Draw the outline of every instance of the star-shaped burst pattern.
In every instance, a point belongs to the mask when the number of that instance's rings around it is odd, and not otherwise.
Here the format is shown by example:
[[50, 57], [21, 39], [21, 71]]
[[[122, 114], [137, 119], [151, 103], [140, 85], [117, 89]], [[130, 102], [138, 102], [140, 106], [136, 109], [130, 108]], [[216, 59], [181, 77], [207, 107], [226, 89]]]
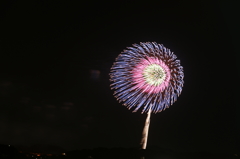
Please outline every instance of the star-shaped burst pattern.
[[111, 88], [115, 90], [114, 94], [117, 99], [130, 109], [133, 109], [134, 112], [140, 109], [142, 110], [142, 113], [147, 112], [151, 106], [151, 111], [155, 113], [160, 112], [168, 107], [175, 102], [177, 98], [180, 94], [182, 90], [183, 84], [183, 79], [184, 75], [182, 66], [180, 66], [180, 62], [175, 55], [168, 49], [161, 44], [157, 44], [156, 42], [145, 42], [147, 43], [133, 44], [133, 47], [129, 47], [120, 54], [116, 59], [116, 61], [111, 68], [110, 79], [112, 83]]

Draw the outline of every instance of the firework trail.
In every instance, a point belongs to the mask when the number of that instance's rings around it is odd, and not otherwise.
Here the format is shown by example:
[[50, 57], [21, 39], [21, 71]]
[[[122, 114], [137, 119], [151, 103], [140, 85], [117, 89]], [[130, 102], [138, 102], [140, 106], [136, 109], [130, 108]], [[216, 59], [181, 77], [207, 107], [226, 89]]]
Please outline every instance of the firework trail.
[[[115, 90], [114, 95], [117, 99], [120, 102], [129, 109], [135, 112], [139, 110], [143, 113], [148, 113], [147, 119], [149, 122], [146, 121], [145, 126], [150, 124], [150, 113], [157, 113], [163, 111], [175, 102], [177, 98], [181, 93], [184, 81], [183, 80], [184, 76], [183, 72], [183, 68], [180, 64], [180, 60], [178, 60], [175, 54], [161, 44], [157, 44], [156, 42], [145, 42], [147, 43], [133, 44], [133, 47], [129, 47], [125, 50], [116, 58], [116, 62], [112, 66], [110, 74], [110, 80], [112, 83], [110, 87]], [[148, 125], [146, 132], [144, 127], [143, 135], [142, 145], [146, 144], [147, 139]], [[145, 146], [141, 146], [146, 148], [147, 147]]]

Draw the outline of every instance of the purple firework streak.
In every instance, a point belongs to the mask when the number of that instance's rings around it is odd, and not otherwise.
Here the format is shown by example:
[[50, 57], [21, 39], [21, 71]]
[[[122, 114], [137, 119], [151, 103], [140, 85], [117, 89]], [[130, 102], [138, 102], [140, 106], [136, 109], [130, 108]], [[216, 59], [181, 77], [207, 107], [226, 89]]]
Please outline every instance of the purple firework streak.
[[147, 43], [133, 44], [133, 47], [129, 47], [125, 50], [116, 58], [116, 62], [112, 66], [110, 74], [110, 80], [112, 83], [110, 87], [115, 90], [114, 95], [119, 102], [123, 103], [126, 107], [134, 112], [141, 110], [142, 114], [150, 111], [156, 113], [163, 111], [175, 102], [177, 98], [181, 93], [184, 81], [183, 80], [184, 77], [183, 68], [180, 64], [180, 60], [177, 60], [177, 56], [172, 52], [161, 44], [157, 44], [156, 42], [145, 42]]

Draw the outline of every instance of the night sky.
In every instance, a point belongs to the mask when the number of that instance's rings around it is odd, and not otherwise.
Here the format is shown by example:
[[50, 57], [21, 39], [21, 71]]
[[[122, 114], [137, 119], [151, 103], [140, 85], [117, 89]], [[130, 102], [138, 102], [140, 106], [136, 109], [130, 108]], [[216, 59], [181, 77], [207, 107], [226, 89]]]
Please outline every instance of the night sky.
[[152, 115], [149, 133], [148, 147], [160, 147], [177, 151], [193, 151], [226, 152], [233, 153], [237, 152], [236, 143], [238, 136], [237, 130], [239, 122], [236, 118], [239, 111], [237, 100], [239, 96], [238, 90], [239, 74], [239, 67], [237, 67], [236, 42], [237, 33], [231, 30], [231, 21], [231, 5], [222, 2], [216, 3], [209, 1], [202, 2], [192, 1], [93, 1], [44, 1], [9, 1], [1, 2], [0, 15], [0, 102], [0, 144], [24, 145], [43, 144], [48, 144], [60, 146], [67, 150], [102, 147], [112, 148], [117, 147], [138, 147], [139, 145], [146, 115], [139, 112], [133, 113], [117, 102], [110, 87], [109, 72], [112, 64], [119, 53], [134, 43], [153, 41], [160, 43], [173, 51], [181, 61], [185, 73], [183, 91], [176, 103], [163, 112]]

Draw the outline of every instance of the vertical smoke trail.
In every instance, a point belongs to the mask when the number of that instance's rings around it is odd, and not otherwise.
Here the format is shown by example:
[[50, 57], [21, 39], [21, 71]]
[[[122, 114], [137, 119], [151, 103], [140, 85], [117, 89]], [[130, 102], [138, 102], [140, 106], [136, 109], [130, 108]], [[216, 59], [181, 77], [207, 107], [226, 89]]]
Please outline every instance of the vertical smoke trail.
[[147, 114], [147, 118], [146, 119], [144, 128], [142, 134], [142, 139], [140, 145], [141, 145], [141, 149], [146, 149], [148, 136], [149, 127], [150, 123], [151, 109], [152, 108], [150, 108]]
[[177, 98], [181, 93], [184, 82], [183, 79], [184, 77], [183, 68], [180, 64], [180, 60], [177, 60], [177, 56], [172, 52], [161, 44], [157, 44], [156, 42], [150, 42], [142, 43], [138, 44], [133, 44], [133, 47], [129, 47], [120, 54], [116, 59], [111, 69], [110, 76], [111, 86], [110, 84], [111, 89], [114, 89], [114, 95], [117, 99], [120, 102], [130, 110], [136, 113], [139, 109], [143, 113], [147, 113], [147, 117], [145, 123], [142, 136], [141, 145], [141, 149], [146, 149], [150, 119], [151, 113], [157, 113], [163, 111], [175, 102]]

